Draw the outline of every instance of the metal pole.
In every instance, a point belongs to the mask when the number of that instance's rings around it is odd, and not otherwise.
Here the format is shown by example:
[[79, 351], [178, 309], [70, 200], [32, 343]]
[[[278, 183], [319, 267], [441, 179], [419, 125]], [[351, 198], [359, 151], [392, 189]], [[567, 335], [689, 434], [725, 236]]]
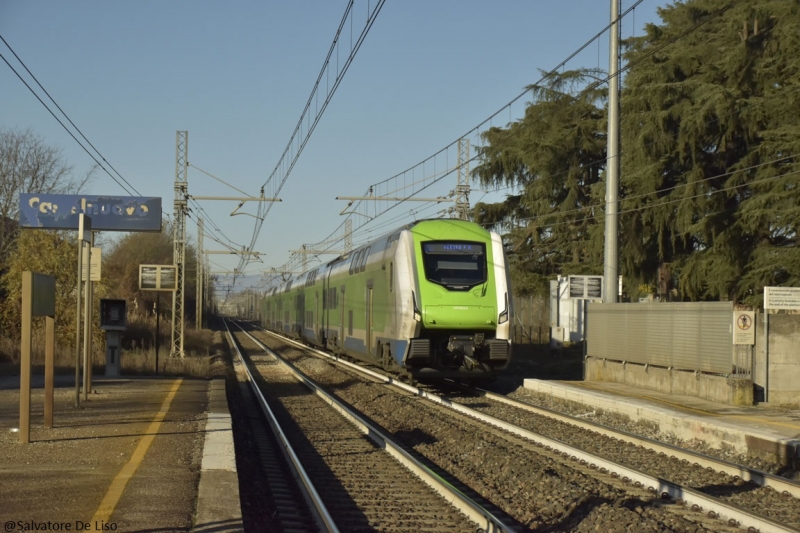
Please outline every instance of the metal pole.
[[84, 309], [84, 327], [83, 350], [83, 388], [84, 390], [83, 397], [84, 402], [88, 400], [89, 370], [91, 363], [89, 356], [89, 338], [91, 334], [91, 318], [89, 314], [90, 307], [91, 265], [91, 239], [87, 246], [86, 271], [86, 280], [84, 286], [84, 296], [85, 300]]
[[[82, 239], [81, 231], [79, 231], [79, 239], [77, 271], [77, 285], [76, 298], [77, 302], [76, 323], [75, 368], [75, 390], [74, 407], [80, 407], [80, 377], [81, 335], [82, 326], [81, 321], [81, 290], [82, 268], [82, 260], [84, 243]], [[81, 222], [78, 227], [82, 228], [82, 222], [83, 216], [81, 213]]]
[[765, 376], [764, 399], [765, 404], [769, 402], [769, 379], [770, 375], [769, 356], [769, 313], [768, 309], [764, 309], [764, 342], [765, 364]]
[[617, 303], [616, 285], [618, 277], [618, 243], [619, 173], [619, 78], [618, 74], [619, 60], [619, 26], [618, 21], [620, 0], [611, 0], [611, 11], [609, 85], [608, 112], [608, 134], [606, 180], [606, 204], [605, 227], [604, 266], [604, 286], [603, 303]]
[[[92, 381], [93, 373], [92, 358], [93, 348], [92, 344], [93, 330], [93, 323], [92, 319], [93, 315], [93, 294], [94, 284], [89, 275], [87, 282], [89, 285], [88, 296], [86, 304], [87, 308], [87, 323], [89, 324], [88, 347], [88, 377], [86, 385], [87, 391], [91, 392], [92, 388]], [[94, 246], [94, 239], [95, 235], [92, 231], [89, 246], [89, 257], [91, 261], [92, 250]]]

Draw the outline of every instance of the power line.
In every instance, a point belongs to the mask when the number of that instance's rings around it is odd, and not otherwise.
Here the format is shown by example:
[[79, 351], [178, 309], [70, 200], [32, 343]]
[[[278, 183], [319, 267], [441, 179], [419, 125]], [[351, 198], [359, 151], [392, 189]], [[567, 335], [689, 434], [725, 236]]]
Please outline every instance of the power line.
[[[374, 6], [368, 8], [368, 13], [365, 25], [354, 46], [351, 39], [351, 50], [340, 71], [337, 60], [337, 74], [332, 87], [327, 88], [328, 92], [321, 106], [317, 105], [316, 114], [313, 120], [307, 125], [304, 139], [300, 140], [303, 135], [303, 124], [311, 108], [311, 104], [317, 96], [317, 91], [320, 87], [323, 76], [327, 73], [329, 68], [334, 51], [338, 51], [338, 47], [343, 28], [353, 11], [354, 0], [349, 1], [341, 21], [307, 103], [284, 151], [272, 172], [263, 185], [262, 190], [280, 173], [284, 174], [272, 193], [271, 197], [277, 197], [309, 139], [319, 122], [340, 83], [374, 23], [386, 0], [378, 0]], [[272, 203], [259, 205], [253, 233], [248, 251], [252, 251], [254, 247], [265, 219], [272, 207]], [[239, 267], [240, 271], [247, 264], [247, 257], [242, 257]], [[296, 143], [296, 152], [287, 163], [287, 158]]]
[[[591, 83], [573, 98], [577, 99], [594, 90], [614, 77], [622, 74], [634, 66], [647, 59], [727, 11], [743, 0], [736, 0], [708, 16], [659, 46], [621, 68], [615, 73]], [[639, 0], [603, 29], [555, 67], [549, 71], [536, 82], [489, 117], [463, 135], [459, 139], [469, 136], [477, 132], [494, 118], [521, 98], [526, 94], [552, 76], [578, 54], [596, 40], [612, 26], [623, 18], [644, 0]], [[458, 139], [420, 162], [408, 168], [404, 171], [371, 186], [373, 188], [400, 177], [432, 160], [458, 143]], [[607, 160], [593, 162], [588, 165], [601, 164]], [[433, 180], [431, 184], [436, 182], [443, 177]], [[430, 185], [426, 185], [416, 194]], [[473, 157], [470, 161], [477, 159]]]
[[[705, 191], [700, 194], [673, 199], [664, 200], [665, 197], [657, 198], [655, 202], [619, 211], [622, 213], [640, 212], [688, 200], [730, 191], [784, 177], [800, 174], [799, 170], [766, 177], [743, 183], [720, 188], [710, 191]], [[663, 190], [639, 194], [622, 198], [620, 202], [629, 202], [636, 199], [649, 197], [662, 192], [674, 191], [684, 187], [694, 186], [700, 183], [731, 176], [768, 165], [790, 160], [800, 156], [800, 154], [794, 154], [751, 166], [719, 174], [689, 183], [684, 183]], [[569, 214], [575, 214], [603, 207], [604, 204], [592, 204], [582, 207], [560, 212], [547, 213], [530, 217], [524, 217], [514, 220], [518, 222], [539, 222], [543, 219], [558, 217]], [[563, 221], [547, 224], [546, 227], [553, 227], [585, 221], [595, 217], [591, 216], [578, 220]], [[485, 222], [484, 226], [489, 226], [494, 224]]]
[[66, 119], [79, 134], [91, 147], [108, 167], [112, 169], [127, 186], [130, 187], [130, 190], [120, 183], [97, 159], [75, 136], [39, 96], [2, 54], [0, 56], [11, 69], [29, 90], [81, 147], [119, 186], [129, 194], [132, 189], [138, 196], [142, 196], [106, 159], [88, 139], [69, 117], [39, 81], [4, 38], [0, 34], [0, 39], [41, 89]]

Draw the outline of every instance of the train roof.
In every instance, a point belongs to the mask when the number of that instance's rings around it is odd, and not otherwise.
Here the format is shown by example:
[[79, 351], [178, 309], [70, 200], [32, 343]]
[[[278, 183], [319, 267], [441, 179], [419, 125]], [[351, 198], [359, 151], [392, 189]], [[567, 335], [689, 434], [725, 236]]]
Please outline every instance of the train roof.
[[[465, 224], [478, 225], [474, 222], [457, 219], [429, 218], [421, 219], [405, 224], [363, 244], [344, 254], [339, 255], [321, 266], [329, 267], [348, 258], [354, 253], [362, 249], [369, 247], [386, 240], [392, 236], [405, 230], [409, 230], [418, 225], [423, 223], [434, 222], [438, 222], [450, 224]], [[293, 276], [289, 281], [295, 283], [304, 278], [309, 273], [315, 269], [310, 270], [297, 276]]]

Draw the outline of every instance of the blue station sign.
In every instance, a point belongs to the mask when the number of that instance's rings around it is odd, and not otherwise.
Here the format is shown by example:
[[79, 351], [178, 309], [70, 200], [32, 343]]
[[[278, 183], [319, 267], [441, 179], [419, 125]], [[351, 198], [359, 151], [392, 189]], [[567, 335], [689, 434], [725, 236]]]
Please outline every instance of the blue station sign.
[[162, 210], [160, 197], [132, 197], [20, 193], [19, 224], [20, 228], [51, 229], [78, 229], [79, 214], [84, 213], [91, 218], [93, 231], [106, 231], [157, 232], [161, 231]]

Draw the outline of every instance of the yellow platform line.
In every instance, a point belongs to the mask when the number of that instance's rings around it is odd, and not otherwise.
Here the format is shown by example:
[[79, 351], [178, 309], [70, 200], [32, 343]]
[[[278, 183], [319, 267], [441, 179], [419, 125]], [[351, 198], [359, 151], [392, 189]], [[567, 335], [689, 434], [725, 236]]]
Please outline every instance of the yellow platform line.
[[139, 443], [127, 464], [124, 465], [113, 481], [92, 519], [92, 523], [103, 521], [108, 522], [117, 505], [128, 482], [137, 470], [156, 435], [159, 431], [162, 423], [182, 382], [180, 377], [174, 384], [155, 417], [147, 428], [145, 435]]

